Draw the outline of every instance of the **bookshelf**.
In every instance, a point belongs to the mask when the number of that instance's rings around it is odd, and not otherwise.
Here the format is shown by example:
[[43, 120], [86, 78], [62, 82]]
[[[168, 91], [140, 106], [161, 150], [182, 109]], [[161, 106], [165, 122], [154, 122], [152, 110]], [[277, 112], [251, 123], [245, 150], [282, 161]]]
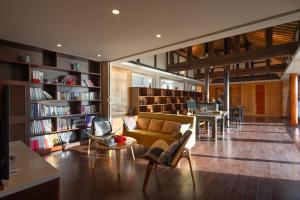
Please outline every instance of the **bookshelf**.
[[135, 114], [142, 112], [149, 112], [162, 113], [177, 114], [178, 111], [181, 114], [186, 114], [187, 110], [187, 106], [186, 101], [191, 97], [193, 97], [197, 103], [201, 103], [204, 95], [200, 92], [187, 91], [177, 90], [172, 90], [156, 88], [132, 87], [130, 89], [130, 107], [133, 107], [135, 110]]
[[[108, 77], [107, 71], [108, 63], [97, 61], [39, 48], [8, 41], [0, 40], [0, 91], [3, 84], [22, 86], [23, 91], [22, 95], [14, 95], [21, 99], [22, 104], [18, 106], [24, 112], [18, 117], [23, 119], [11, 125], [12, 135], [18, 135], [18, 137], [13, 137], [13, 140], [21, 139], [28, 145], [41, 154], [63, 149], [86, 141], [86, 136], [83, 135], [82, 131], [85, 127], [84, 118], [88, 116], [103, 115], [103, 110], [107, 105], [103, 103], [107, 97], [102, 94], [102, 81], [106, 84]], [[66, 127], [60, 128], [62, 121], [68, 121], [69, 125]], [[34, 124], [40, 124], [34, 129], [32, 128]], [[16, 100], [12, 107], [18, 104]], [[19, 87], [15, 92], [20, 92]], [[45, 120], [45, 125], [40, 123]], [[58, 138], [53, 140], [53, 135]], [[23, 59], [26, 55], [27, 60]]]

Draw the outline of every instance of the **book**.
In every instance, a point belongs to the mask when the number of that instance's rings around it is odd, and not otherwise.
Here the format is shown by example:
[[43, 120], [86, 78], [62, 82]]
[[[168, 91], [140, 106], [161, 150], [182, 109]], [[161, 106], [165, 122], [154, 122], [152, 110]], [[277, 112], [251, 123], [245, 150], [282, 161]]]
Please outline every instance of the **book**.
[[56, 116], [71, 115], [70, 106], [53, 106], [36, 103], [35, 104], [31, 104], [31, 110], [30, 114], [31, 118], [43, 117]]
[[50, 133], [52, 130], [52, 126], [51, 119], [46, 119], [44, 120], [33, 120], [30, 124], [30, 131], [32, 135], [34, 135], [46, 133]]
[[49, 93], [45, 91], [40, 88], [32, 88], [31, 86], [30, 91], [30, 99], [33, 100], [53, 100], [53, 98]]
[[94, 105], [82, 105], [81, 108], [81, 113], [84, 114], [89, 114], [97, 112], [96, 111], [96, 106]]

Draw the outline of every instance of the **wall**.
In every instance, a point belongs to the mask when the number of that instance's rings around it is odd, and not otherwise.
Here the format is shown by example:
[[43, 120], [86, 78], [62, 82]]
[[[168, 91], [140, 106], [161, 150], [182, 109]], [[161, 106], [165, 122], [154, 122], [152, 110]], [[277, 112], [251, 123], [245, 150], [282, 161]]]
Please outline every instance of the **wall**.
[[[256, 115], [256, 84], [263, 84], [265, 87], [265, 116], [271, 116], [278, 117], [287, 116], [288, 86], [288, 82], [282, 81], [269, 81], [265, 82], [256, 82], [238, 83], [234, 83], [230, 84], [230, 106], [242, 105], [244, 108], [244, 115]], [[210, 97], [216, 99], [223, 93], [223, 85], [217, 84], [215, 85], [211, 85], [210, 90]]]

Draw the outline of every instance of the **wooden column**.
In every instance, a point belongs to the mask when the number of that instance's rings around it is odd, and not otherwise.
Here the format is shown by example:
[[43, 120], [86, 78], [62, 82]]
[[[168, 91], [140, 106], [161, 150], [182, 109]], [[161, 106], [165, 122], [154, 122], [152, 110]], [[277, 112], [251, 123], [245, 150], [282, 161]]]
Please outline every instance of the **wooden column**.
[[209, 83], [210, 85], [209, 80], [209, 67], [206, 67], [205, 70], [205, 94], [204, 101], [205, 103], [209, 103], [209, 95], [210, 97], [209, 92]]
[[[223, 108], [224, 110], [229, 112], [230, 109], [229, 104], [230, 106], [230, 101], [229, 97], [230, 97], [229, 91], [230, 93], [229, 80], [229, 75], [230, 67], [229, 65], [225, 65], [224, 70], [224, 99], [223, 106], [224, 106]], [[227, 127], [229, 127], [229, 115], [227, 115], [225, 125]]]
[[298, 75], [296, 74], [290, 74], [290, 124], [293, 126], [297, 126], [298, 124]]

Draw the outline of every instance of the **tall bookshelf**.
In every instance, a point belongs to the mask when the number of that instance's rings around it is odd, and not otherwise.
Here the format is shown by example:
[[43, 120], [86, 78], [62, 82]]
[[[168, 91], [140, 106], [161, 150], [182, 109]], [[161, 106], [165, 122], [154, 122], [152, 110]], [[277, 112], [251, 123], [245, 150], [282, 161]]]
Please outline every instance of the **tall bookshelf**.
[[[66, 148], [86, 141], [86, 137], [82, 132], [85, 126], [76, 123], [84, 120], [88, 116], [102, 115], [103, 103], [106, 98], [101, 95], [101, 89], [102, 83], [108, 75], [102, 73], [103, 69], [102, 65], [107, 66], [106, 62], [101, 62], [39, 48], [7, 41], [0, 40], [0, 89], [2, 84], [16, 84], [24, 86], [24, 93], [19, 98], [24, 100], [23, 108], [24, 112], [21, 118], [24, 119], [22, 129], [18, 128], [19, 135], [23, 135], [21, 138], [25, 143], [32, 146], [35, 150], [41, 154]], [[67, 142], [57, 142], [54, 146], [42, 145], [46, 148], [38, 148], [32, 143], [35, 139], [50, 138], [56, 137], [59, 139], [68, 137], [67, 132], [71, 139]], [[45, 125], [41, 125], [33, 131], [31, 125], [35, 122], [40, 123], [41, 120], [46, 120], [51, 122], [51, 128], [46, 130]], [[44, 91], [52, 97], [51, 99], [47, 98], [41, 94], [38, 98], [33, 99], [30, 91], [40, 91]], [[61, 129], [59, 126], [63, 120], [73, 123], [66, 128]], [[32, 112], [32, 107], [36, 108], [35, 112], [42, 107], [49, 109], [44, 113]], [[26, 55], [30, 57], [30, 62], [26, 61], [20, 60], [20, 56]], [[57, 110], [63, 108], [69, 112], [60, 112], [54, 113], [53, 110], [48, 110], [53, 108]], [[36, 81], [35, 77], [37, 72], [43, 75], [40, 81]], [[69, 82], [63, 82], [64, 78], [73, 80]], [[11, 124], [11, 131], [17, 125]], [[93, 84], [87, 84], [87, 80], [91, 82]], [[17, 102], [13, 103], [17, 105]]]
[[191, 96], [198, 103], [202, 102], [203, 98], [203, 94], [200, 92], [189, 91], [175, 90], [164, 89], [158, 88], [133, 87], [132, 87], [130, 89], [130, 107], [135, 108], [135, 114], [139, 114], [137, 113], [141, 112], [168, 113], [169, 114], [186, 114], [187, 110], [187, 106], [186, 102]]

